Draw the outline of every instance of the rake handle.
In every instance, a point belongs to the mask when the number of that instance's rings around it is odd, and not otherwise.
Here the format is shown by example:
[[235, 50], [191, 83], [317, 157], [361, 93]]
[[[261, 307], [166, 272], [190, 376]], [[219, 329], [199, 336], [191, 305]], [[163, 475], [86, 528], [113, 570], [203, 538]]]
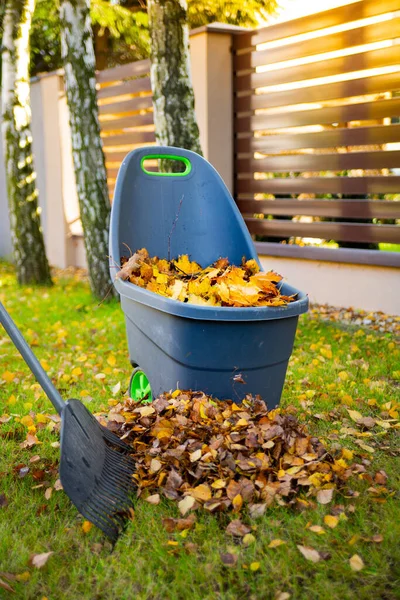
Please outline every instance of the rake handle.
[[52, 404], [59, 414], [63, 411], [65, 404], [60, 394], [54, 386], [28, 344], [1, 302], [0, 303], [0, 321], [6, 331], [40, 385]]

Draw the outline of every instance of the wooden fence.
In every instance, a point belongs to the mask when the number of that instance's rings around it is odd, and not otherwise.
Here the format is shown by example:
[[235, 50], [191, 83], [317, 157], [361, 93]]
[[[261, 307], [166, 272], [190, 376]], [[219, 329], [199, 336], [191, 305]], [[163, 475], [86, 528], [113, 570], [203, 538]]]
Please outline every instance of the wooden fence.
[[152, 100], [150, 78], [150, 60], [143, 60], [98, 72], [97, 81], [99, 86], [98, 97], [101, 132], [105, 154], [110, 195], [112, 198], [118, 169], [127, 152], [144, 144], [149, 145], [155, 142]]
[[[400, 0], [362, 0], [352, 4], [234, 36], [235, 176], [235, 198], [251, 233], [268, 238], [257, 248], [265, 254], [302, 256], [303, 247], [272, 243], [280, 241], [300, 242], [302, 238], [333, 240], [344, 246], [350, 242], [362, 246], [383, 242], [400, 244], [400, 177], [392, 172], [400, 167], [400, 125], [394, 122], [400, 114]], [[321, 257], [321, 248], [306, 248], [305, 256]], [[370, 260], [382, 264], [383, 253], [371, 251]], [[387, 258], [389, 264], [400, 264], [398, 255]]]

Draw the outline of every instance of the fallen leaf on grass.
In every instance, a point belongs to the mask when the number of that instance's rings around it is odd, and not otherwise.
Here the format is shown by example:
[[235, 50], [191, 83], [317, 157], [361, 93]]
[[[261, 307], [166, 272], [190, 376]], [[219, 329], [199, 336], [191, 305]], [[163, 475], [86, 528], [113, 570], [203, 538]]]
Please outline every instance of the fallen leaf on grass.
[[85, 520], [82, 525], [82, 530], [85, 534], [89, 533], [93, 526], [93, 525], [90, 521], [86, 520]]
[[180, 512], [183, 516], [196, 505], [196, 499], [191, 496], [187, 496], [177, 504]]
[[232, 567], [236, 565], [238, 560], [238, 556], [234, 554], [230, 553], [220, 553], [220, 557], [222, 562], [225, 566]]
[[357, 554], [354, 554], [349, 560], [350, 566], [353, 571], [359, 571], [363, 569], [365, 565], [361, 557]]
[[289, 600], [289, 599], [291, 596], [291, 594], [287, 592], [284, 592], [278, 591], [275, 597], [275, 600]]
[[244, 536], [242, 541], [245, 546], [248, 546], [254, 543], [255, 543], [256, 539], [254, 535], [250, 533], [249, 533]]
[[154, 494], [146, 498], [146, 501], [151, 504], [154, 505], [158, 505], [160, 502], [160, 495], [158, 494]]
[[15, 593], [15, 590], [7, 583], [0, 578], [0, 587], [4, 589], [9, 592], [14, 593]]
[[323, 489], [318, 491], [317, 494], [317, 502], [321, 504], [327, 504], [332, 501], [334, 491], [332, 487], [328, 489]]
[[275, 548], [280, 546], [281, 545], [286, 544], [286, 542], [280, 539], [274, 539], [269, 543], [268, 548]]
[[164, 527], [168, 533], [172, 533], [176, 531], [182, 531], [190, 529], [193, 527], [196, 521], [196, 517], [193, 512], [189, 517], [183, 519], [171, 518], [172, 517], [163, 518], [162, 521]]
[[321, 558], [321, 557], [320, 553], [316, 550], [310, 547], [299, 545], [297, 545], [297, 547], [304, 557], [308, 560], [314, 563], [320, 562]]
[[243, 537], [248, 533], [250, 533], [251, 529], [250, 527], [246, 525], [239, 519], [234, 519], [236, 520], [231, 521], [227, 527], [226, 529], [226, 533], [233, 536], [238, 537]]
[[253, 571], [257, 571], [260, 567], [260, 563], [258, 562], [252, 562], [250, 565], [250, 570]]
[[8, 506], [8, 501], [4, 493], [0, 494], [0, 508], [6, 508], [4, 507]]
[[371, 541], [375, 543], [379, 543], [383, 542], [383, 536], [379, 534], [375, 534], [377, 535], [372, 536]]
[[52, 487], [48, 487], [50, 488], [47, 488], [45, 492], [45, 496], [46, 500], [49, 500], [51, 497], [53, 488]]
[[334, 528], [338, 525], [339, 521], [339, 518], [335, 516], [331, 515], [325, 515], [324, 519], [324, 523], [329, 527], [333, 529]]
[[326, 534], [326, 531], [321, 526], [317, 525], [314, 525], [307, 528], [311, 531], [320, 535]]
[[47, 562], [49, 558], [54, 552], [50, 551], [50, 552], [38, 554], [35, 554], [31, 556], [29, 561], [30, 565], [39, 569], [43, 567]]
[[63, 487], [60, 479], [57, 479], [54, 485], [54, 489], [57, 491], [63, 490]]

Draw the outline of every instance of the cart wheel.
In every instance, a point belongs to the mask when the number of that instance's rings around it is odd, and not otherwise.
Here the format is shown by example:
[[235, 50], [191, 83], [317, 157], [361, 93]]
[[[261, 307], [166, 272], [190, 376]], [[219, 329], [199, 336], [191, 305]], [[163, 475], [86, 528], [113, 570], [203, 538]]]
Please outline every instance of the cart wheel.
[[146, 403], [151, 403], [153, 400], [150, 383], [147, 376], [141, 368], [138, 367], [134, 369], [131, 377], [129, 387], [129, 394], [131, 398], [135, 401], [140, 401]]

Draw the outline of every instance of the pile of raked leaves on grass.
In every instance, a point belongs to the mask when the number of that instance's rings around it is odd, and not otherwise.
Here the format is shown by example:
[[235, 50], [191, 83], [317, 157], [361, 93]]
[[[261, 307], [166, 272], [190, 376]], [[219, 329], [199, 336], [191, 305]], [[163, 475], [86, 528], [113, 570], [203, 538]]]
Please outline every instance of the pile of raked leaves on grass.
[[[112, 407], [105, 425], [131, 446], [137, 470], [134, 478], [138, 487], [138, 495], [152, 504], [158, 504], [162, 496], [177, 503], [183, 519], [172, 520], [169, 526], [188, 528], [195, 519], [194, 511], [201, 508], [212, 513], [232, 511], [238, 515], [228, 526], [227, 533], [241, 538], [251, 529], [239, 519], [240, 513], [245, 510], [253, 518], [260, 516], [274, 503], [302, 508], [313, 508], [317, 503], [329, 504], [337, 491], [351, 498], [353, 492], [347, 488], [347, 480], [354, 475], [363, 477], [367, 475], [365, 466], [353, 461], [353, 452], [345, 448], [329, 452], [317, 437], [312, 437], [304, 426], [289, 411], [269, 410], [260, 398], [248, 396], [241, 405], [228, 401], [217, 401], [201, 392], [176, 392], [161, 395], [151, 404], [141, 404], [129, 399]], [[379, 472], [374, 479], [368, 474], [369, 482], [378, 487], [386, 483], [386, 474]]]
[[156, 257], [150, 257], [147, 249], [140, 249], [129, 258], [121, 257], [121, 268], [115, 276], [148, 290], [172, 299], [193, 304], [211, 306], [244, 307], [277, 306], [284, 306], [295, 299], [295, 296], [282, 295], [277, 284], [283, 279], [280, 275], [272, 271], [268, 272], [261, 272], [258, 264], [254, 259], [248, 260], [243, 259], [241, 267], [230, 265], [228, 259], [220, 258], [211, 265], [203, 268], [195, 262], [190, 261], [188, 255], [182, 255], [176, 260], [170, 261]]

